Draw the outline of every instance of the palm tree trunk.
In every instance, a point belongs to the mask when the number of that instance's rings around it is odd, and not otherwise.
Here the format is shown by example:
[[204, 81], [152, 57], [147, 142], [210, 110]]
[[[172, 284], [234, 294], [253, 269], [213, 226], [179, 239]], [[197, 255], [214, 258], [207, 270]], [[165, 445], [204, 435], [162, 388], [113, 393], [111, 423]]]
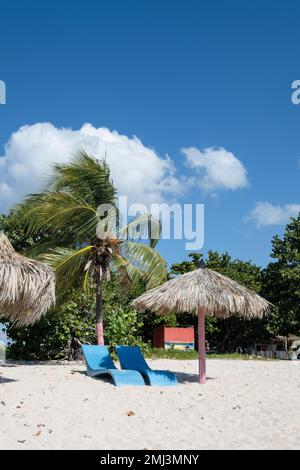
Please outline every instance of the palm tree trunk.
[[102, 300], [103, 284], [100, 268], [100, 265], [99, 267], [96, 271], [96, 322], [97, 340], [97, 344], [100, 345], [104, 345], [103, 326], [103, 304]]

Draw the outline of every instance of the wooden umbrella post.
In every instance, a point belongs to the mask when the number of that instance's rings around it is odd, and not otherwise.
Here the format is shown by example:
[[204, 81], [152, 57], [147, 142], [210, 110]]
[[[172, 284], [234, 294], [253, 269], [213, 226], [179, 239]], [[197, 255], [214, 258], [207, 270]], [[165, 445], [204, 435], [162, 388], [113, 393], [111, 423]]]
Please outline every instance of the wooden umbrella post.
[[206, 382], [206, 370], [205, 347], [205, 310], [202, 306], [198, 312], [198, 341], [199, 363], [199, 383], [201, 384], [205, 384]]

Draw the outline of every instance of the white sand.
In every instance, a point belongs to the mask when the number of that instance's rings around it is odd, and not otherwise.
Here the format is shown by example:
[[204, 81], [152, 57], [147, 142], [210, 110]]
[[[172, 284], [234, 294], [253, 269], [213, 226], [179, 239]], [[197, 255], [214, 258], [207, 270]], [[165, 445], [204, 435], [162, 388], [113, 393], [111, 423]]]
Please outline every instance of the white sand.
[[81, 364], [53, 364], [31, 365], [9, 364], [0, 368], [0, 449], [296, 449], [300, 449], [300, 361], [262, 361], [208, 360], [208, 380], [206, 386], [196, 383], [197, 361], [158, 360], [149, 362], [155, 368], [168, 368], [178, 373], [181, 384], [175, 388], [164, 389], [145, 387], [116, 388], [107, 381], [87, 377]]

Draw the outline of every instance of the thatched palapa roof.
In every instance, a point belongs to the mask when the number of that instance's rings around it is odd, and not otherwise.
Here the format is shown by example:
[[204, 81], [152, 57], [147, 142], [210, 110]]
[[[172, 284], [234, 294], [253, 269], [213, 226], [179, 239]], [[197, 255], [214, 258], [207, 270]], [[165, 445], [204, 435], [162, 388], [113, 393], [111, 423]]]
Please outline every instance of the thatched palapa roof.
[[233, 314], [236, 314], [247, 318], [256, 317], [261, 317], [270, 309], [271, 304], [254, 292], [246, 288], [229, 278], [224, 276], [217, 272], [204, 267], [187, 273], [170, 280], [162, 285], [146, 292], [131, 303], [140, 311], [150, 310], [163, 315], [171, 312], [178, 313], [190, 312], [198, 313], [199, 308], [205, 308], [206, 315], [215, 315], [222, 318], [226, 318]]
[[34, 260], [31, 260], [15, 252], [7, 237], [0, 231], [0, 315], [11, 321], [17, 326], [23, 326], [31, 324], [40, 319], [55, 302], [55, 275], [51, 268], [45, 264]]

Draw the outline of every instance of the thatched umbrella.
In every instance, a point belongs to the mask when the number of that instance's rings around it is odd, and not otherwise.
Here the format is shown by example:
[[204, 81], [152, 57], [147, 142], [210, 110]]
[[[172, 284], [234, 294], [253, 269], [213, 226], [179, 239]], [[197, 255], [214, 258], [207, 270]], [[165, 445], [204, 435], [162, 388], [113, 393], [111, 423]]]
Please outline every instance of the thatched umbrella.
[[28, 259], [21, 255], [15, 252], [7, 237], [0, 231], [0, 316], [3, 316], [17, 326], [25, 326], [31, 324], [40, 319], [55, 302], [55, 275], [51, 268], [45, 264], [37, 261]]
[[234, 314], [247, 318], [258, 317], [262, 317], [270, 308], [271, 304], [254, 292], [242, 286], [233, 280], [207, 268], [203, 261], [198, 269], [192, 271], [170, 280], [158, 287], [148, 291], [133, 301], [132, 305], [140, 311], [150, 310], [162, 315], [172, 312], [177, 313], [198, 313], [198, 339], [199, 361], [199, 383], [205, 383], [206, 379], [205, 348], [205, 315], [215, 315], [221, 318], [227, 318]]

